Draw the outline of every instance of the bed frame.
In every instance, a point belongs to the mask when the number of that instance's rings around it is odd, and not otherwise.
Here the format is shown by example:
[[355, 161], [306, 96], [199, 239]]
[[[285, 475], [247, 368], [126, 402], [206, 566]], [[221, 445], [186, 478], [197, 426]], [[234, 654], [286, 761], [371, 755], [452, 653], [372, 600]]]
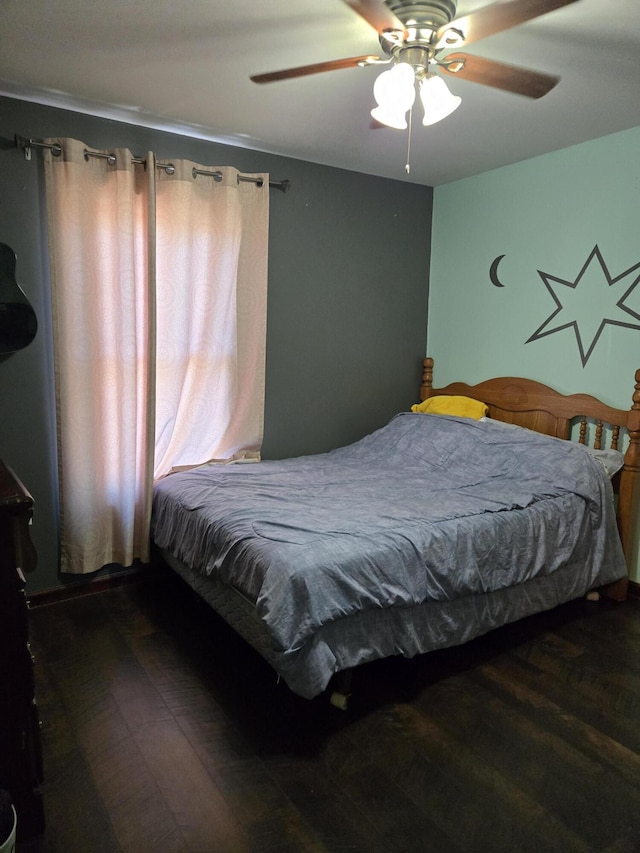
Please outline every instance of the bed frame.
[[[433, 387], [433, 358], [425, 358], [420, 397], [422, 401], [437, 395], [465, 395], [487, 403], [490, 417], [563, 439], [572, 439], [602, 451], [604, 441], [613, 450], [624, 449], [624, 466], [612, 482], [617, 497], [617, 522], [628, 566], [635, 551], [639, 511], [640, 481], [640, 369], [636, 371], [632, 405], [629, 410], [616, 409], [591, 396], [583, 394], [564, 395], [534, 380], [514, 377], [495, 378], [473, 385], [457, 382], [438, 388]], [[278, 670], [278, 661], [271, 657], [269, 636], [252, 603], [235, 589], [186, 565], [160, 549], [157, 555], [178, 574], [237, 632]], [[331, 703], [340, 708], [347, 708], [352, 670], [367, 659], [353, 661], [335, 672], [329, 689]], [[421, 632], [433, 614], [443, 612], [446, 622], [447, 608], [463, 606], [464, 602], [433, 602], [427, 612], [422, 604], [410, 609], [415, 612], [415, 631]], [[385, 629], [377, 619], [378, 611], [373, 610], [347, 617], [365, 637]], [[625, 578], [601, 590], [612, 599], [625, 600], [629, 581]], [[332, 632], [339, 624], [330, 623], [322, 628], [324, 641], [339, 655], [337, 635]], [[508, 607], [512, 589], [489, 595], [497, 599], [504, 594]], [[538, 588], [535, 580], [530, 588], [530, 599], [535, 602]], [[487, 605], [490, 619], [494, 601], [488, 600]], [[521, 617], [514, 614], [511, 621]]]
[[[622, 410], [611, 407], [594, 397], [584, 394], [564, 395], [545, 385], [530, 379], [511, 377], [494, 378], [474, 385], [457, 382], [438, 388], [433, 387], [434, 358], [426, 357], [423, 362], [423, 376], [420, 394], [421, 402], [436, 395], [464, 395], [488, 404], [490, 417], [529, 428], [541, 433], [569, 440], [577, 427], [577, 442], [599, 449], [604, 449], [605, 437], [609, 436], [608, 445], [613, 450], [622, 450], [627, 441], [624, 468], [615, 476], [613, 484], [617, 499], [617, 521], [623, 549], [629, 566], [636, 540], [640, 489], [640, 369], [636, 370], [632, 404], [630, 410]], [[605, 589], [607, 595], [616, 600], [625, 600], [628, 588], [628, 579], [623, 579]]]

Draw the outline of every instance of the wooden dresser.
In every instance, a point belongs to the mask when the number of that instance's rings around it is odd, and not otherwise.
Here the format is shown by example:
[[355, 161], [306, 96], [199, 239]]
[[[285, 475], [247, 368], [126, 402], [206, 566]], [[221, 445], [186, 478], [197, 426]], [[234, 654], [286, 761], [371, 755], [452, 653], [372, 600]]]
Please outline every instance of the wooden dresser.
[[14, 473], [0, 459], [0, 786], [9, 792], [18, 816], [17, 834], [20, 839], [42, 833], [44, 826], [43, 804], [39, 789], [42, 778], [42, 761], [39, 718], [35, 699], [33, 661], [28, 642], [28, 615], [25, 594], [25, 573], [35, 569], [36, 555], [29, 536], [29, 526], [33, 512], [33, 499]]

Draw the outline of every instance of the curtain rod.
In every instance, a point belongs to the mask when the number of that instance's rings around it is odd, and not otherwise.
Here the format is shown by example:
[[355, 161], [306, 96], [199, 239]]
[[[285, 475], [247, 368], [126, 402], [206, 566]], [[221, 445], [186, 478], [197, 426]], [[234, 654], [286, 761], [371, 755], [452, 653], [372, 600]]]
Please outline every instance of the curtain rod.
[[[62, 152], [61, 146], [53, 143], [47, 143], [20, 136], [16, 134], [14, 138], [16, 147], [23, 150], [25, 159], [31, 160], [31, 147], [49, 149], [58, 157]], [[222, 172], [215, 170], [202, 170], [194, 167], [191, 172], [194, 179], [199, 175], [212, 177], [217, 181], [222, 181]], [[95, 151], [85, 148], [85, 158], [94, 157], [106, 159], [111, 163], [115, 163], [115, 155]], [[288, 191], [291, 183], [288, 178], [281, 181], [269, 181], [269, 187], [278, 189], [284, 192]], [[254, 183], [259, 187], [263, 185], [263, 179], [240, 174], [237, 177], [238, 182], [247, 182]], [[165, 170], [166, 173], [172, 175], [175, 171], [175, 167], [170, 163], [156, 162], [156, 167]], [[132, 156], [132, 163], [146, 165], [146, 159]]]

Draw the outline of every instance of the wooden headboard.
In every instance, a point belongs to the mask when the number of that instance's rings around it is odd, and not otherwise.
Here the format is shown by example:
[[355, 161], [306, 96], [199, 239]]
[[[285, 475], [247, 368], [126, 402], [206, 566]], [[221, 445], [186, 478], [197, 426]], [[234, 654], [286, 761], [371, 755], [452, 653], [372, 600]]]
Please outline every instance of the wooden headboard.
[[[638, 526], [640, 491], [640, 369], [636, 370], [631, 408], [627, 410], [613, 408], [592, 396], [584, 394], [564, 395], [541, 383], [526, 378], [510, 377], [493, 378], [474, 385], [457, 382], [438, 388], [433, 387], [433, 358], [425, 358], [420, 396], [421, 401], [437, 395], [464, 395], [481, 401], [488, 405], [490, 417], [529, 428], [545, 434], [565, 439], [571, 439], [572, 429], [577, 423], [578, 442], [603, 450], [603, 436], [609, 436], [608, 446], [614, 449], [623, 449], [623, 440], [628, 439], [623, 468], [613, 482], [618, 497], [617, 514], [618, 526], [623, 547], [628, 563], [632, 554]], [[628, 582], [624, 580], [611, 586], [606, 592], [613, 598], [622, 599], [626, 596]]]

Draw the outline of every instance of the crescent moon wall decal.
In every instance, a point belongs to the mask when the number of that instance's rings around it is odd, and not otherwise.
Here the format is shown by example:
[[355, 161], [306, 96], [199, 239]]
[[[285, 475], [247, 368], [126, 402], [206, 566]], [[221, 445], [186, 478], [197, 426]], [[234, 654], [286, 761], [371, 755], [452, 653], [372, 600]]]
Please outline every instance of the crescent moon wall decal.
[[503, 287], [505, 286], [498, 277], [498, 266], [505, 256], [504, 254], [495, 258], [491, 265], [489, 274], [492, 284], [498, 287]]

